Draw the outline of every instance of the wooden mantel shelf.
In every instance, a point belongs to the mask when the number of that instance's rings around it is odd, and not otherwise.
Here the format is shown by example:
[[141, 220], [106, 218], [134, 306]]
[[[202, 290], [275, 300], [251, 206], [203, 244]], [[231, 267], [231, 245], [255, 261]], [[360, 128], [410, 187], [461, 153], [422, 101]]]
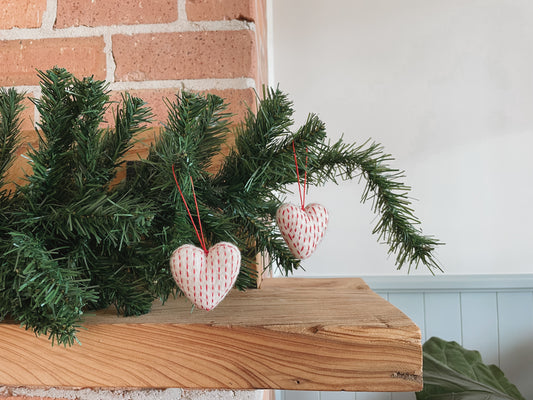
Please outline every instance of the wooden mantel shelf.
[[371, 391], [416, 391], [422, 388], [422, 355], [420, 330], [412, 321], [392, 305], [370, 290], [363, 280], [357, 278], [335, 279], [274, 278], [265, 280], [261, 289], [244, 292], [233, 291], [215, 310], [208, 312], [196, 310], [191, 313], [191, 304], [184, 298], [168, 302], [163, 306], [157, 304], [149, 315], [133, 318], [119, 318], [111, 309], [86, 318], [79, 338], [82, 344], [67, 348], [51, 345], [46, 337], [38, 337], [15, 324], [0, 323], [0, 386], [111, 388], [144, 388], [273, 389]]

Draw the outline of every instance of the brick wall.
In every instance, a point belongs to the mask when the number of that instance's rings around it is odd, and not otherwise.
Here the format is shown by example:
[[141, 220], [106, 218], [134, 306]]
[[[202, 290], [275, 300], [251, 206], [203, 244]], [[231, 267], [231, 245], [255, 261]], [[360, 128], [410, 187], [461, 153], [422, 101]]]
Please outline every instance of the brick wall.
[[[0, 86], [13, 86], [33, 97], [41, 96], [35, 69], [45, 70], [54, 66], [64, 67], [79, 77], [91, 75], [108, 81], [114, 97], [125, 90], [146, 100], [154, 110], [156, 122], [166, 119], [164, 100], [182, 89], [211, 92], [227, 99], [231, 104], [230, 111], [241, 118], [246, 104], [254, 106], [254, 89], [266, 83], [267, 75], [265, 0], [0, 0]], [[0, 386], [0, 399], [32, 400], [58, 398], [80, 398], [79, 393], [65, 392], [56, 396], [40, 395], [20, 388], [14, 391]], [[38, 117], [31, 102], [26, 101], [23, 142], [34, 142], [36, 138], [33, 126]], [[11, 179], [19, 176], [25, 160], [19, 156], [11, 171]], [[141, 393], [131, 394], [138, 399], [148, 398]], [[88, 393], [89, 398], [99, 398], [99, 393]], [[154, 398], [164, 398], [162, 391]], [[231, 392], [227, 398], [235, 398], [235, 393]], [[22, 146], [19, 153], [26, 152], [26, 147]], [[117, 399], [126, 399], [122, 393]], [[195, 398], [189, 393], [187, 398]]]
[[[154, 110], [156, 123], [166, 119], [166, 108], [163, 99], [171, 97], [181, 89], [212, 92], [227, 99], [231, 104], [230, 111], [241, 117], [246, 104], [254, 104], [254, 88], [260, 88], [267, 80], [266, 30], [265, 0], [0, 0], [0, 86], [13, 86], [37, 98], [40, 94], [35, 69], [43, 70], [56, 66], [64, 67], [79, 77], [91, 75], [110, 82], [110, 89], [116, 93], [127, 91], [146, 100]], [[38, 119], [32, 104], [28, 100], [23, 129], [29, 131], [25, 141], [36, 140], [32, 135], [33, 123]], [[19, 171], [23, 160], [11, 170]]]

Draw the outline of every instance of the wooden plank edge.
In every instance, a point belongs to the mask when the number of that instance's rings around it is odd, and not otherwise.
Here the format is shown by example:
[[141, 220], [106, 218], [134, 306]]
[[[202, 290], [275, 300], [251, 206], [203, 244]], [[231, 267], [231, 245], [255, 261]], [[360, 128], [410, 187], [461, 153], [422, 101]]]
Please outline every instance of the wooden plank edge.
[[278, 332], [260, 328], [238, 327], [209, 327], [204, 325], [170, 326], [113, 324], [106, 326], [93, 326], [81, 336], [84, 345], [71, 348], [51, 347], [46, 338], [37, 338], [31, 333], [12, 325], [3, 326], [0, 331], [2, 339], [0, 350], [3, 356], [0, 371], [0, 384], [7, 386], [118, 388], [154, 388], [255, 389], [375, 391], [412, 391], [421, 389], [420, 353], [415, 343], [388, 342], [385, 338], [368, 341], [364, 337], [351, 345], [329, 338], [314, 338], [308, 335]]
[[352, 326], [349, 321], [342, 326], [328, 326], [318, 330], [300, 326], [259, 326], [159, 323], [133, 323], [93, 324], [80, 333], [81, 346], [71, 348], [51, 347], [47, 338], [37, 337], [14, 324], [0, 324], [0, 385], [13, 386], [79, 388], [149, 388], [256, 389], [380, 391], [416, 391], [422, 388], [422, 357], [419, 328], [377, 326], [371, 329], [363, 329]]

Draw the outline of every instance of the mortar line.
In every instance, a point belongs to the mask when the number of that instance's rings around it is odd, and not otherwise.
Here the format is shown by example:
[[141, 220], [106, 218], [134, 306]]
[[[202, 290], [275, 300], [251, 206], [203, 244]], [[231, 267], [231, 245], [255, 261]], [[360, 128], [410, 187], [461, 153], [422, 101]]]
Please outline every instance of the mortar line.
[[[114, 35], [121, 34], [125, 35], [144, 34], [195, 32], [232, 31], [247, 30], [255, 31], [255, 24], [250, 22], [236, 20], [222, 21], [206, 21], [192, 22], [179, 20], [175, 22], [163, 24], [116, 25], [91, 27], [84, 26], [52, 29], [55, 18], [55, 13], [52, 22], [51, 12], [46, 17], [46, 27], [43, 19], [43, 28], [16, 28], [0, 31], [0, 40], [31, 40], [61, 38], [95, 37], [102, 36], [106, 34]], [[51, 2], [56, 0], [47, 0]]]
[[43, 12], [41, 28], [42, 31], [47, 31], [52, 32], [56, 20], [57, 14], [57, 0], [47, 0], [46, 8], [44, 12]]
[[[109, 82], [109, 89], [113, 91], [144, 90], [171, 89], [185, 89], [201, 91], [214, 90], [231, 90], [256, 89], [256, 81], [252, 78], [241, 77], [243, 78], [227, 78], [205, 79], [164, 80], [135, 81], [115, 82]], [[41, 91], [39, 85], [20, 85], [13, 88], [20, 92], [31, 93], [36, 97], [40, 97]]]
[[104, 51], [106, 58], [106, 81], [111, 83], [115, 81], [115, 77], [116, 65], [113, 54], [112, 41], [112, 35], [109, 33], [104, 33], [103, 37], [105, 45], [104, 47]]
[[254, 79], [245, 77], [240, 78], [227, 78], [205, 79], [162, 80], [135, 81], [115, 82], [110, 84], [110, 89], [117, 91], [133, 90], [154, 89], [174, 89], [205, 90], [210, 90], [243, 89], [256, 88], [256, 84]]
[[178, 21], [183, 22], [184, 22], [188, 21], [186, 9], [186, 1], [188, 0], [175, 0], [177, 1], [178, 15]]

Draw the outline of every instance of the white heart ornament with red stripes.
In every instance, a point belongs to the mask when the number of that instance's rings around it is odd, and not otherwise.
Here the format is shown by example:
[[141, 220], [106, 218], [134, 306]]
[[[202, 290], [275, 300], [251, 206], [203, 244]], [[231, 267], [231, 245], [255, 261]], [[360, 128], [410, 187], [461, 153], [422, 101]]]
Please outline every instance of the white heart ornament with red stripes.
[[303, 210], [301, 206], [289, 204], [284, 204], [277, 210], [276, 217], [276, 221], [281, 233], [291, 252], [296, 259], [305, 259], [312, 255], [324, 235], [328, 222], [328, 213], [325, 207], [317, 203], [313, 203], [306, 206]]
[[235, 245], [225, 242], [220, 242], [213, 246], [206, 252], [202, 249], [191, 244], [182, 245], [173, 252], [170, 259], [170, 266], [173, 277], [181, 290], [192, 303], [200, 309], [211, 310], [221, 302], [233, 286], [239, 273], [241, 261], [241, 255], [239, 250]]

